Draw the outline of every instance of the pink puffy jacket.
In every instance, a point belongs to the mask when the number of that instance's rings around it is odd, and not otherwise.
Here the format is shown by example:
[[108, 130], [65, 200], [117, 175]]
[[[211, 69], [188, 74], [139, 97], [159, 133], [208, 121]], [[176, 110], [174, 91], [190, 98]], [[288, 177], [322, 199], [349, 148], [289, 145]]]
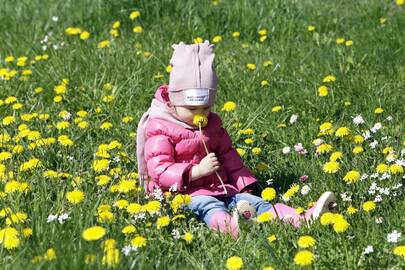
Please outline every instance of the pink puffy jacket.
[[[230, 196], [240, 192], [257, 181], [250, 171], [243, 164], [237, 152], [232, 146], [232, 141], [226, 130], [222, 126], [222, 122], [220, 118], [217, 114], [211, 112], [208, 117], [208, 125], [202, 129], [203, 133], [202, 137], [206, 144], [210, 152], [215, 152], [222, 167], [217, 171], [224, 182], [227, 190], [227, 195], [226, 195], [218, 178], [215, 173], [211, 175], [197, 179], [193, 181], [189, 181], [192, 167], [200, 162], [206, 155], [199, 129], [192, 130], [164, 120], [155, 118], [151, 118], [147, 123], [145, 133], [146, 137], [145, 148], [145, 158], [147, 165], [148, 174], [151, 178], [145, 185], [147, 191], [151, 193], [156, 186], [165, 191], [169, 190], [170, 187], [177, 184], [177, 190], [182, 193], [193, 195]], [[155, 97], [164, 102], [162, 97], [156, 93]]]

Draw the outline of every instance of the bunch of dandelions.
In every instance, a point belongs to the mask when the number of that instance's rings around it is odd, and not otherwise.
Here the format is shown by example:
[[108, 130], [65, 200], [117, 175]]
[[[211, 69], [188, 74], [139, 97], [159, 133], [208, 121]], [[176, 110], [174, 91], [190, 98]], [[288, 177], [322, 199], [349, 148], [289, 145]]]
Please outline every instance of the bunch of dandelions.
[[[199, 127], [199, 130], [202, 137], [202, 127], [203, 127], [207, 126], [208, 122], [208, 120], [206, 116], [202, 114], [195, 114], [193, 118], [193, 123], [194, 125]], [[227, 190], [226, 189], [223, 181], [217, 171], [215, 171], [215, 172], [217, 176], [220, 181], [225, 193], [226, 194], [227, 194]], [[209, 153], [209, 151], [204, 141], [201, 136], [201, 142], [202, 140], [207, 156]]]

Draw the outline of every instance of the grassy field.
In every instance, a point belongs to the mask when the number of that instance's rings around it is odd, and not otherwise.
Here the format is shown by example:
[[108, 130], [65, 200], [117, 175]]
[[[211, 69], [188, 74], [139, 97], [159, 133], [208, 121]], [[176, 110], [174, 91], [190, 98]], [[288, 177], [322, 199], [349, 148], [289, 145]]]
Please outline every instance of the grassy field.
[[[405, 91], [405, 6], [402, 1], [358, 1], [282, 0], [260, 1], [128, 1], [77, 0], [53, 1], [27, 0], [1, 0], [0, 8], [0, 269], [7, 269], [187, 269], [264, 269], [269, 266], [278, 269], [403, 269], [405, 265], [405, 197], [403, 193], [405, 157], [404, 95]], [[339, 214], [297, 229], [279, 222], [265, 222], [261, 224], [242, 224], [241, 236], [236, 242], [230, 237], [214, 233], [182, 208], [174, 213], [174, 193], [160, 202], [148, 200], [136, 181], [136, 129], [138, 121], [148, 107], [157, 87], [169, 81], [168, 66], [173, 43], [192, 43], [200, 39], [216, 42], [216, 67], [219, 79], [217, 101], [213, 111], [219, 113], [243, 160], [261, 183], [255, 193], [260, 196], [263, 188], [272, 187], [278, 193], [272, 203], [287, 201], [290, 206], [306, 208], [324, 191], [333, 190], [339, 199]], [[86, 228], [100, 226], [96, 240], [88, 241]], [[227, 101], [235, 102], [237, 107], [232, 111], [221, 110]], [[301, 236], [312, 236], [315, 245], [304, 245]], [[242, 263], [227, 261], [233, 256], [239, 257]], [[306, 174], [307, 182], [299, 181]]]

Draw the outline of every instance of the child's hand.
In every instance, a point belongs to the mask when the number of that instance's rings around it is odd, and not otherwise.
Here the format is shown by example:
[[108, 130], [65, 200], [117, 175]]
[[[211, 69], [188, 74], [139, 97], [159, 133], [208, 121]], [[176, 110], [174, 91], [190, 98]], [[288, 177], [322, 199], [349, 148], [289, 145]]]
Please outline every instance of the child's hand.
[[192, 174], [196, 177], [191, 177], [194, 179], [212, 174], [220, 168], [220, 164], [215, 154], [216, 153], [209, 153], [206, 157], [205, 156], [197, 166], [193, 167], [193, 171]]

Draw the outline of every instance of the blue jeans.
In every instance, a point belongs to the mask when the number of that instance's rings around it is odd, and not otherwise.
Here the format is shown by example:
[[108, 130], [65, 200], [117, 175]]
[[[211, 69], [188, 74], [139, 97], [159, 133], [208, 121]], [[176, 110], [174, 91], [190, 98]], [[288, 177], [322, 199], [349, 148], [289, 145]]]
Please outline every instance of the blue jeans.
[[234, 195], [230, 197], [218, 197], [202, 195], [193, 196], [191, 202], [186, 209], [196, 214], [199, 219], [204, 221], [208, 225], [210, 224], [211, 218], [213, 214], [217, 211], [224, 211], [229, 212], [229, 210], [235, 207], [237, 202], [241, 200], [245, 200], [249, 201], [252, 206], [256, 209], [257, 215], [259, 215], [270, 210], [273, 207], [270, 203], [257, 196], [247, 193], [240, 193]]

